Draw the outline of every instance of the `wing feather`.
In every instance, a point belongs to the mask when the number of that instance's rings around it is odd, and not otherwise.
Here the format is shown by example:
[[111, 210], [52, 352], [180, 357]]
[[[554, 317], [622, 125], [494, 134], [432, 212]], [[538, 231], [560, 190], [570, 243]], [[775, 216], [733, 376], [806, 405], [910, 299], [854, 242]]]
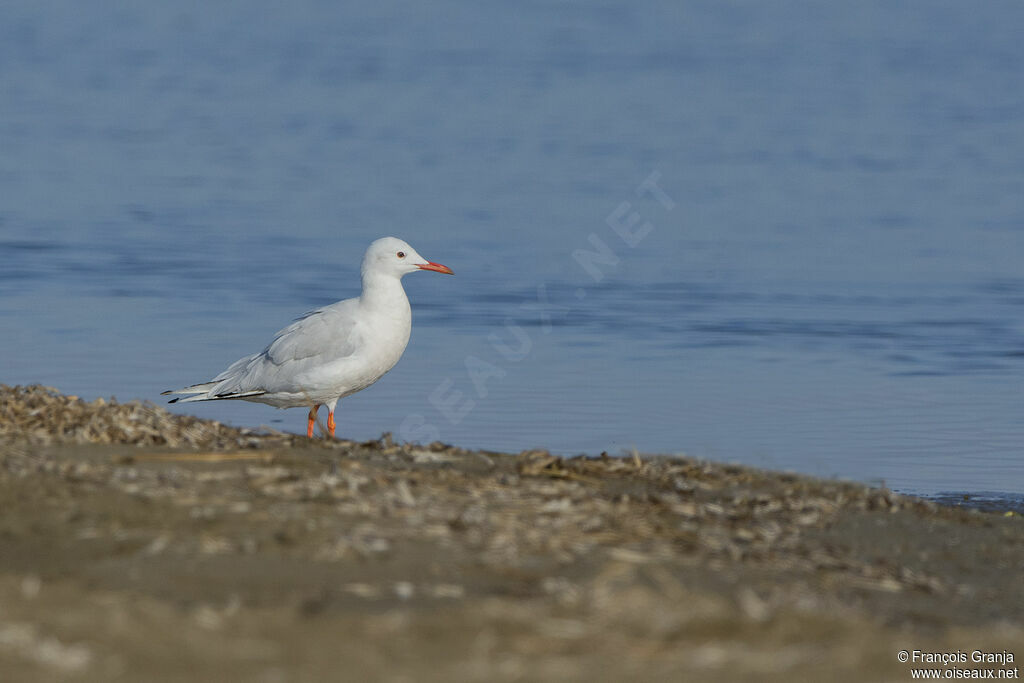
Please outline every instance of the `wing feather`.
[[358, 303], [356, 299], [351, 299], [306, 313], [290, 325], [278, 332], [273, 342], [262, 353], [276, 365], [282, 365], [291, 361], [299, 361], [316, 356], [322, 358], [324, 362], [329, 362], [352, 355], [356, 350], [358, 342], [353, 333], [356, 327], [354, 312]]
[[328, 364], [351, 356], [359, 350], [361, 337], [357, 319], [358, 299], [350, 299], [308, 312], [277, 333], [273, 341], [260, 353], [240, 358], [209, 382], [171, 393], [186, 393], [199, 395], [174, 400], [189, 401], [237, 398], [275, 392], [300, 392], [305, 390], [296, 384], [298, 377], [319, 366]]

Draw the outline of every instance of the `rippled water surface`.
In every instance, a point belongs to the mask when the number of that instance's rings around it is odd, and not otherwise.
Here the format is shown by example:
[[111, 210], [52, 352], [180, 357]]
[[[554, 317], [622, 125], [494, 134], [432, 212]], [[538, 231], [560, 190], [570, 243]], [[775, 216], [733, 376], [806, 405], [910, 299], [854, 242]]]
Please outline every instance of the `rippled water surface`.
[[[358, 293], [358, 260], [371, 239], [393, 233], [456, 271], [455, 278], [416, 273], [404, 280], [414, 308], [414, 333], [406, 356], [389, 376], [342, 404], [338, 429], [354, 439], [392, 431], [401, 437], [507, 450], [543, 446], [562, 453], [670, 452], [885, 484], [909, 492], [1024, 492], [1021, 378], [1024, 367], [1024, 46], [1018, 38], [1024, 7], [1015, 2], [723, 3], [380, 4], [355, 10], [335, 3], [256, 3], [199, 4], [10, 3], [0, 29], [0, 327], [3, 332], [2, 383], [42, 382], [85, 397], [157, 398], [160, 390], [208, 378], [239, 356], [259, 350], [276, 330], [307, 309]], [[171, 407], [235, 423], [301, 431], [305, 416], [242, 402]]]

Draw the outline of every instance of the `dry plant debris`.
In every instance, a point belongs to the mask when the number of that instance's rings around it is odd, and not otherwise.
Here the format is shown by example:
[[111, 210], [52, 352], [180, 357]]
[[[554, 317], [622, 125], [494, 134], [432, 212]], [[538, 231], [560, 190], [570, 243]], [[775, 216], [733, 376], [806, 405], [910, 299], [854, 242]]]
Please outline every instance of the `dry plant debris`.
[[[443, 658], [435, 680], [654, 679], [697, 670], [708, 680], [795, 680], [833, 673], [806, 643], [831, 638], [832, 655], [854, 663], [875, 652], [877, 671], [893, 673], [892, 634], [911, 632], [921, 642], [944, 642], [945, 629], [1000, 624], [1010, 638], [1024, 623], [1024, 589], [1017, 579], [1024, 555], [1021, 520], [950, 508], [866, 486], [677, 457], [560, 457], [539, 449], [511, 455], [446, 446], [397, 444], [388, 435], [367, 443], [323, 441], [236, 429], [136, 403], [84, 402], [39, 386], [0, 389], [0, 504], [8, 511], [0, 524], [0, 599], [4, 576], [20, 576], [6, 605], [26, 605], [8, 640], [27, 662], [38, 649], [47, 612], [38, 610], [51, 583], [70, 580], [68, 591], [114, 591], [103, 604], [144, 631], [147, 619], [116, 597], [125, 589], [158, 605], [181, 604], [186, 613], [162, 612], [159, 630], [242, 636], [257, 626], [286, 647], [263, 650], [270, 663], [247, 659], [250, 673], [273, 665], [315, 679], [316, 670], [289, 667], [287, 652], [328, 629], [337, 656], [360, 662], [365, 674], [421, 672], [412, 661], [404, 670], [396, 647], [419, 653], [420, 661]], [[127, 658], [125, 666], [166, 661], [145, 648], [120, 650], [101, 638], [86, 651], [68, 639], [63, 665], [94, 675], [105, 656]], [[84, 614], [97, 606], [86, 602], [63, 601]], [[207, 661], [223, 661], [224, 652], [210, 650]]]

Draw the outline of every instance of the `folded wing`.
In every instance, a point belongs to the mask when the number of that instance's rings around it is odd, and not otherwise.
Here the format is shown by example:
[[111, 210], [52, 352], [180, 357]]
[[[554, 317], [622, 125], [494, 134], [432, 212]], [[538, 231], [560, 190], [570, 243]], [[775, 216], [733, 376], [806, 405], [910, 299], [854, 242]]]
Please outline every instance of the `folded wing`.
[[171, 402], [182, 401], [218, 400], [251, 397], [266, 393], [285, 392], [301, 392], [305, 389], [296, 383], [296, 379], [313, 369], [353, 355], [360, 347], [355, 312], [359, 300], [349, 299], [305, 314], [276, 334], [274, 339], [261, 353], [241, 358], [208, 382], [165, 393], [192, 394], [187, 398], [175, 399]]

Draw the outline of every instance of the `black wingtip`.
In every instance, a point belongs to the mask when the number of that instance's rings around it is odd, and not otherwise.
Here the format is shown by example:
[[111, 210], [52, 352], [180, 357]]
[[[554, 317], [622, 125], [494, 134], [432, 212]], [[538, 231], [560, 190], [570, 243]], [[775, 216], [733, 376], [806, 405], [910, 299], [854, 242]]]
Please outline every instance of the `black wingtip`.
[[160, 396], [161, 395], [166, 395], [171, 394], [173, 390], [168, 390], [161, 392]]
[[267, 392], [262, 390], [253, 390], [255, 391], [227, 392], [219, 393], [213, 396], [212, 399], [238, 399], [264, 395]]
[[181, 399], [177, 398], [175, 398], [170, 400], [167, 402], [170, 404], [172, 404], [177, 402]]

